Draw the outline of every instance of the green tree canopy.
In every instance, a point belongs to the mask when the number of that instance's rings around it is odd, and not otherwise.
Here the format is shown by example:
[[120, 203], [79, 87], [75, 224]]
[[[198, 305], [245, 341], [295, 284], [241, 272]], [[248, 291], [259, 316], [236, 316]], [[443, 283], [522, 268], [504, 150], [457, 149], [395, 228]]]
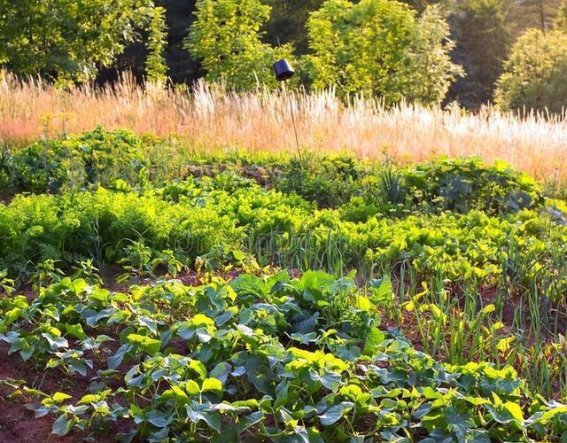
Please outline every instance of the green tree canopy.
[[567, 105], [567, 33], [555, 29], [546, 33], [538, 29], [530, 29], [513, 46], [509, 57], [505, 64], [504, 72], [499, 79], [495, 96], [496, 103], [504, 110], [526, 109], [547, 110], [551, 112], [561, 112]]
[[146, 69], [147, 79], [156, 83], [162, 83], [166, 80], [167, 74], [167, 67], [165, 62], [164, 53], [167, 43], [167, 27], [165, 19], [165, 9], [162, 7], [155, 7], [152, 12], [152, 16], [149, 28], [149, 34], [147, 44], [147, 48], [149, 52], [146, 62]]
[[110, 65], [117, 54], [123, 51], [125, 44], [134, 40], [136, 36], [136, 30], [144, 23], [153, 5], [150, 0], [17, 0], [0, 0], [0, 63], [18, 74], [31, 75], [41, 74], [51, 79], [78, 81], [78, 82], [91, 80], [97, 72], [97, 67]]
[[276, 83], [272, 70], [272, 63], [281, 57], [291, 57], [291, 46], [285, 45], [276, 49], [261, 41], [262, 34], [261, 29], [270, 17], [270, 6], [262, 4], [260, 0], [199, 0], [196, 5], [196, 19], [191, 27], [186, 46], [192, 55], [202, 60], [203, 66], [207, 73], [206, 79], [216, 81], [223, 80], [230, 89], [241, 90], [252, 90], [259, 84], [275, 87]]
[[343, 0], [327, 0], [319, 11], [312, 13], [308, 22], [309, 40], [312, 53], [306, 61], [314, 89], [335, 86], [341, 94], [361, 93], [370, 96], [381, 96], [387, 104], [398, 102], [403, 99], [425, 103], [440, 102], [458, 71], [457, 67], [451, 63], [449, 55], [452, 44], [448, 39], [449, 30], [437, 7], [429, 6], [419, 19], [415, 12], [406, 5], [392, 0], [362, 0], [356, 4]]

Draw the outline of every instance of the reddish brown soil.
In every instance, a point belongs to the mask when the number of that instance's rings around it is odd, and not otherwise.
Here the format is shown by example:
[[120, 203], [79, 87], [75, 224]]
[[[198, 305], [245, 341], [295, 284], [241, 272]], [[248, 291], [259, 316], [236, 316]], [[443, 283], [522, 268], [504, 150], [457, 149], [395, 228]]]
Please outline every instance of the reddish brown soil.
[[[61, 443], [81, 442], [85, 436], [75, 430], [65, 437], [58, 437], [50, 433], [55, 417], [50, 415], [35, 419], [35, 414], [27, 407], [39, 404], [41, 400], [25, 394], [9, 398], [12, 388], [0, 386], [0, 443], [8, 442], [13, 443], [38, 442]], [[57, 369], [45, 370], [31, 362], [23, 362], [18, 354], [8, 355], [8, 347], [2, 343], [0, 347], [0, 379], [24, 380], [26, 386], [36, 388], [47, 393], [63, 392], [72, 396], [72, 401], [76, 401], [88, 392], [89, 381], [99, 368], [95, 365], [94, 369], [90, 370], [86, 378], [76, 374], [72, 377], [66, 376]], [[117, 441], [114, 436], [119, 432], [125, 432], [129, 429], [124, 423], [120, 423], [109, 430], [108, 436], [96, 436], [96, 443], [108, 443]]]
[[[69, 436], [60, 438], [50, 434], [54, 418], [50, 416], [35, 419], [34, 412], [26, 408], [26, 404], [32, 404], [33, 399], [26, 396], [21, 396], [12, 400], [5, 399], [7, 389], [0, 389], [0, 442], [9, 442], [13, 443], [38, 442], [69, 443], [78, 441], [77, 436]], [[1, 345], [0, 350], [0, 379], [10, 379], [25, 380], [30, 383], [37, 379], [40, 375], [31, 364], [22, 362], [21, 358], [17, 355], [7, 355], [7, 346]], [[57, 388], [57, 378], [46, 378], [44, 382], [44, 389], [51, 388]], [[62, 390], [65, 388], [59, 388], [52, 391]]]
[[26, 443], [47, 442], [59, 443], [76, 442], [76, 438], [69, 436], [62, 438], [50, 435], [53, 420], [50, 416], [36, 419], [33, 412], [28, 410], [22, 404], [13, 403], [0, 399], [0, 442]]

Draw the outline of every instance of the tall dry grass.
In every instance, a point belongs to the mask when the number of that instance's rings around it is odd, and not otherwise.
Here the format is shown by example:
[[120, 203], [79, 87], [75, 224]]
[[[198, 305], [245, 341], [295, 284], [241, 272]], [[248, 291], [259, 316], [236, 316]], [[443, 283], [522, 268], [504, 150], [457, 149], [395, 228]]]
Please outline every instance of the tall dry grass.
[[99, 89], [88, 86], [62, 91], [38, 79], [19, 80], [5, 73], [0, 82], [0, 141], [9, 144], [22, 144], [42, 136], [53, 136], [91, 129], [100, 124], [107, 129], [128, 128], [139, 133], [150, 132], [162, 136], [173, 135], [198, 148], [214, 149], [218, 147], [236, 146], [259, 150], [295, 149], [291, 111], [295, 113], [300, 144], [304, 148], [326, 151], [348, 150], [364, 158], [380, 158], [384, 156], [400, 161], [423, 161], [438, 155], [459, 156], [480, 156], [487, 160], [502, 159], [540, 179], [567, 182], [567, 117], [549, 117], [533, 114], [520, 118], [487, 107], [474, 115], [455, 107], [445, 109], [406, 105], [385, 110], [377, 100], [355, 99], [344, 105], [331, 91], [314, 95], [302, 93], [260, 91], [247, 94], [226, 93], [221, 87], [199, 83], [192, 91], [172, 90], [165, 91], [155, 88], [138, 86], [128, 75], [113, 87]]

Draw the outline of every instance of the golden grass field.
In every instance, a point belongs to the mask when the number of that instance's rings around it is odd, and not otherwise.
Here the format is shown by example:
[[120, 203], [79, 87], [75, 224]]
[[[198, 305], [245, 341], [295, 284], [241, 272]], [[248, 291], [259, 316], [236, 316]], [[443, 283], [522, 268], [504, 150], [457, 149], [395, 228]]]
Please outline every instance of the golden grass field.
[[65, 92], [37, 79], [20, 81], [9, 75], [0, 73], [0, 142], [7, 145], [27, 143], [39, 137], [49, 137], [91, 129], [100, 124], [107, 129], [126, 128], [139, 133], [154, 133], [160, 136], [174, 136], [191, 146], [208, 149], [235, 147], [272, 151], [296, 148], [290, 109], [294, 109], [301, 148], [325, 151], [349, 151], [363, 158], [379, 159], [386, 157], [398, 162], [423, 161], [440, 155], [455, 156], [479, 156], [487, 160], [502, 159], [544, 181], [556, 183], [567, 183], [567, 116], [547, 117], [533, 113], [521, 118], [486, 107], [473, 114], [454, 106], [444, 109], [402, 104], [392, 109], [384, 109], [378, 101], [357, 98], [344, 105], [331, 91], [317, 94], [261, 91], [243, 94], [227, 93], [220, 87], [200, 83], [192, 90], [165, 90], [137, 85], [128, 75], [112, 88], [78, 87]]

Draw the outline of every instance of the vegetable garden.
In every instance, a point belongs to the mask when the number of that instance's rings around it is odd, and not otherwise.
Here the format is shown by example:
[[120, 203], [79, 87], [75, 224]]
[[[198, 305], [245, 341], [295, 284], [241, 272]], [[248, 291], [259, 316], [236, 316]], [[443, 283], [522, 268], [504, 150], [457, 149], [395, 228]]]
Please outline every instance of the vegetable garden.
[[[404, 166], [356, 160], [348, 155], [326, 156], [307, 153], [278, 155], [235, 151], [200, 153], [149, 136], [140, 138], [126, 131], [106, 132], [100, 129], [61, 140], [44, 141], [0, 155], [0, 389], [0, 409], [19, 421], [42, 423], [40, 441], [123, 441], [426, 442], [567, 441], [567, 254], [567, 202], [544, 196], [535, 180], [500, 163], [487, 165], [476, 159], [441, 159], [428, 164]], [[17, 424], [0, 426], [0, 438], [17, 441]]]

